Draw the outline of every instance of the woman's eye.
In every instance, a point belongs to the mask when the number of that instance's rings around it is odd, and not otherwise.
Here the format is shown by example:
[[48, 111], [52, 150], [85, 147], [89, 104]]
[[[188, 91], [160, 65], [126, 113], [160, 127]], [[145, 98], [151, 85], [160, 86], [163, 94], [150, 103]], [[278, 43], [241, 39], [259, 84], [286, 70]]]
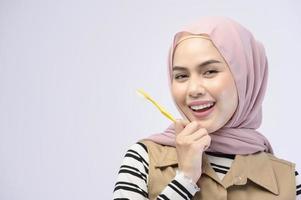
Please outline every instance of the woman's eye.
[[175, 79], [181, 79], [187, 77], [186, 75], [175, 75]]
[[205, 72], [204, 75], [209, 76], [211, 76], [219, 72], [216, 70], [209, 70]]

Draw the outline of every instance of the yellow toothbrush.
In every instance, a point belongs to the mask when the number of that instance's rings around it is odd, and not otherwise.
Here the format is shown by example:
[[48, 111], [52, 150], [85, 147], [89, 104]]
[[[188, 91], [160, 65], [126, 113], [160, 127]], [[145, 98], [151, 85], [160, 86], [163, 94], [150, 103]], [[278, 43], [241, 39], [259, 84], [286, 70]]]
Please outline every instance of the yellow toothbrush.
[[139, 89], [138, 88], [137, 93], [142, 95], [142, 96], [148, 100], [159, 109], [161, 113], [169, 119], [174, 122], [176, 121], [174, 117], [169, 113], [161, 106], [153, 99], [151, 98], [149, 94], [147, 94], [143, 89]]

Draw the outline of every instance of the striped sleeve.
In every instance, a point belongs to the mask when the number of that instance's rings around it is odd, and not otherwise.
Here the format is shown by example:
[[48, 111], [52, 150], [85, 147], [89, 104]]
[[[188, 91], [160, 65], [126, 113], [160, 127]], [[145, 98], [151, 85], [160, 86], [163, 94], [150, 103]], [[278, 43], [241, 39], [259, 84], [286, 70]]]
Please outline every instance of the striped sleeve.
[[[147, 187], [148, 181], [149, 161], [147, 147], [143, 144], [138, 142], [130, 147], [124, 156], [122, 164], [118, 173], [117, 179], [114, 190], [113, 197], [116, 200], [120, 199], [127, 200], [148, 200], [148, 192]], [[186, 179], [181, 176], [182, 175], [177, 174], [174, 178], [166, 187], [157, 198], [159, 200], [189, 200], [193, 198], [194, 194], [198, 191], [193, 184]]]
[[188, 200], [192, 199], [196, 192], [199, 191], [199, 188], [196, 188], [196, 184], [190, 183], [192, 182], [188, 180], [179, 174], [177, 174], [174, 178], [168, 185], [161, 193], [158, 197], [157, 199], [160, 200], [184, 200], [182, 199]]
[[122, 164], [118, 173], [117, 179], [114, 190], [113, 197], [115, 199], [127, 199], [144, 200], [148, 199], [147, 183], [148, 177], [148, 156], [147, 149], [145, 145], [141, 143], [136, 143], [129, 148], [124, 157]]

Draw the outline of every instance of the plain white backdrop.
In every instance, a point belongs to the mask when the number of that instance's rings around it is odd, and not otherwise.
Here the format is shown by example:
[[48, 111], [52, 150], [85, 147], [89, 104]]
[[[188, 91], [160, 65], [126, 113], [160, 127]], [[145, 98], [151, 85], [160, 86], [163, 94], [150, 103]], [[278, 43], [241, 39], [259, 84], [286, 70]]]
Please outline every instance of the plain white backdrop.
[[112, 199], [112, 194], [119, 167], [127, 147], [150, 134], [163, 131], [170, 123], [150, 103], [138, 97], [135, 93], [136, 89], [142, 87], [148, 92], [176, 117], [180, 116], [172, 101], [167, 82], [167, 52], [174, 33], [182, 26], [206, 15], [216, 15], [227, 16], [246, 26], [265, 46], [269, 62], [269, 78], [268, 89], [264, 104], [263, 121], [260, 131], [270, 140], [277, 156], [295, 162], [301, 168], [300, 146], [301, 80], [300, 56], [301, 48], [301, 5], [299, 0], [273, 1], [215, 1], [211, 0], [185, 1], [168, 0], [164, 1], [123, 0], [113, 1], [89, 0], [85, 1], [73, 0], [0, 0], [0, 200], [83, 200]]

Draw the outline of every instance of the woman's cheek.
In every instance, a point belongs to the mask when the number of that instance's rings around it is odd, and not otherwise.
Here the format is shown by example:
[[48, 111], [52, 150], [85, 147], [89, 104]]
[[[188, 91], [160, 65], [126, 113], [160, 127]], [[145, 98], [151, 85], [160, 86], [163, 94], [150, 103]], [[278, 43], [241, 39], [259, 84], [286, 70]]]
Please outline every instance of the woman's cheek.
[[172, 90], [173, 96], [177, 98], [178, 99], [185, 97], [184, 94], [185, 96], [185, 90], [184, 86], [177, 83], [174, 83], [173, 87], [172, 85]]
[[237, 106], [237, 95], [235, 85], [231, 84], [227, 84], [229, 85], [225, 85], [225, 87], [217, 92], [218, 96], [217, 102], [218, 100], [220, 105], [220, 110], [223, 114], [222, 113], [224, 120], [223, 118], [224, 122], [223, 125], [231, 118], [235, 111]]

